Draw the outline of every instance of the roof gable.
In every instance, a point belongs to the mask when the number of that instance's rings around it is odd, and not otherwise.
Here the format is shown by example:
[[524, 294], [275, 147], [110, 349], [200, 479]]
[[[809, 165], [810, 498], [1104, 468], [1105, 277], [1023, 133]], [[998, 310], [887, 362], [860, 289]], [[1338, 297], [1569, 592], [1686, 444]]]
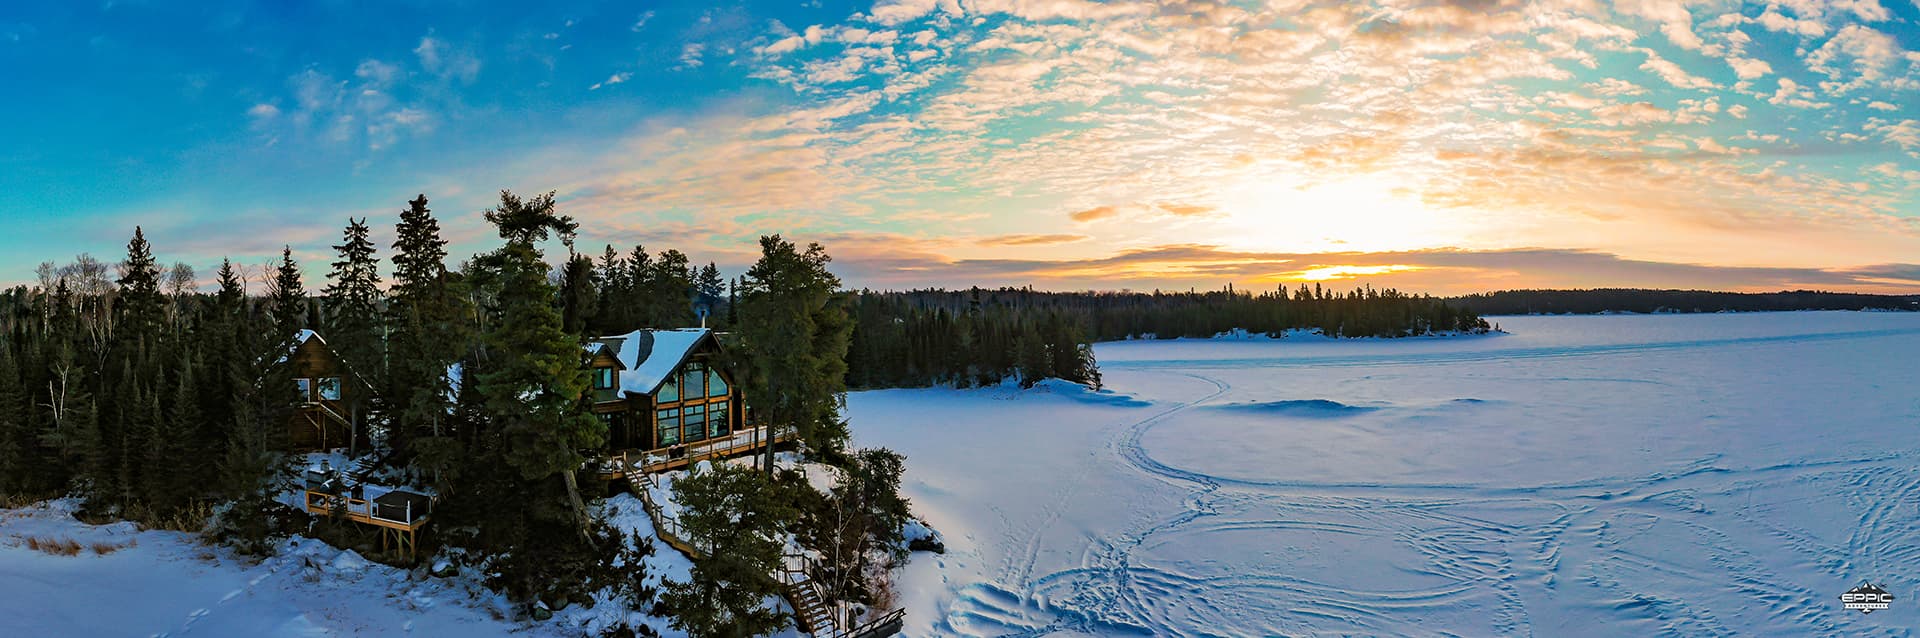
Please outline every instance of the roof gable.
[[713, 339], [711, 330], [703, 328], [667, 330], [638, 330], [627, 334], [599, 338], [593, 341], [612, 352], [622, 368], [618, 374], [618, 388], [624, 392], [652, 396], [667, 379], [704, 345]]

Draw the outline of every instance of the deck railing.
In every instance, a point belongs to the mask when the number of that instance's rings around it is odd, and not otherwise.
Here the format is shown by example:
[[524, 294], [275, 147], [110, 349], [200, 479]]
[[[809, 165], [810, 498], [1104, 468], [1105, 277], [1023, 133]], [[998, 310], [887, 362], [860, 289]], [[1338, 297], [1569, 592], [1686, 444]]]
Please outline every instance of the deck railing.
[[[762, 447], [768, 444], [765, 434], [768, 428], [764, 425], [738, 431], [726, 438], [651, 450], [622, 450], [601, 459], [598, 471], [604, 478], [610, 478], [637, 470], [642, 473], [654, 473], [690, 466], [704, 460], [731, 458]], [[797, 433], [792, 427], [786, 427], [775, 430], [772, 443], [779, 444], [797, 440]]]

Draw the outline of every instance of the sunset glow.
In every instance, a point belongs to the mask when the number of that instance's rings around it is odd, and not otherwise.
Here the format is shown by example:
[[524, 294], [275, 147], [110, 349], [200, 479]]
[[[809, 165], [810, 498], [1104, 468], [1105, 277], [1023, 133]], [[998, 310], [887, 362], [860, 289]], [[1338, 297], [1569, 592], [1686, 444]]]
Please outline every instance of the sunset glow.
[[1758, 290], [1800, 287], [1887, 292], [1920, 290], [1920, 7], [1908, 0], [1679, 0], [1146, 2], [983, 0], [882, 1], [621, 7], [563, 1], [537, 13], [396, 8], [373, 25], [347, 7], [197, 6], [135, 3], [26, 7], [0, 18], [0, 66], [34, 98], [0, 102], [0, 217], [24, 231], [0, 242], [0, 280], [26, 281], [38, 260], [113, 251], [139, 221], [165, 256], [205, 267], [225, 256], [253, 264], [288, 243], [305, 259], [321, 259], [347, 216], [388, 216], [422, 192], [446, 215], [456, 254], [475, 252], [487, 235], [477, 214], [498, 190], [556, 191], [563, 211], [582, 219], [585, 245], [673, 247], [737, 271], [762, 233], [825, 242], [850, 284], [882, 287], [1032, 285], [1044, 288], [1189, 288], [1276, 281], [1339, 266], [1408, 270], [1341, 270], [1340, 282], [1420, 285], [1440, 294], [1504, 287], [1647, 286]]

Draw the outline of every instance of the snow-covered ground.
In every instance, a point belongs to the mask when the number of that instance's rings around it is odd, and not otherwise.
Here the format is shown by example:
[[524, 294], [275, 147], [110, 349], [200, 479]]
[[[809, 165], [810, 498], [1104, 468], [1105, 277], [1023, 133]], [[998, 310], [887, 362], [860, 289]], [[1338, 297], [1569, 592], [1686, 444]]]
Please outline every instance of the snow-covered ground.
[[[910, 635], [1804, 635], [1909, 636], [1920, 622], [1920, 313], [1798, 313], [1494, 318], [1513, 334], [1443, 339], [1120, 342], [1097, 347], [1109, 392], [1096, 394], [1059, 383], [1032, 390], [902, 390], [855, 393], [849, 410], [859, 443], [891, 447], [908, 455], [906, 488], [918, 512], [946, 536], [948, 555], [917, 554], [901, 586]], [[1842, 609], [1839, 594], [1870, 579], [1898, 597], [1888, 610], [1868, 615]]]
[[[92, 527], [72, 519], [73, 502], [64, 500], [18, 510], [0, 510], [0, 632], [0, 636], [221, 636], [288, 637], [369, 635], [409, 636], [532, 636], [565, 635], [557, 626], [529, 632], [502, 620], [507, 604], [464, 579], [442, 579], [380, 565], [312, 539], [294, 538], [283, 544], [279, 555], [256, 563], [238, 560], [181, 532], [138, 531], [131, 522]], [[87, 547], [72, 557], [37, 551], [26, 546], [31, 539], [70, 540], [86, 546], [98, 543], [109, 551], [103, 554]]]

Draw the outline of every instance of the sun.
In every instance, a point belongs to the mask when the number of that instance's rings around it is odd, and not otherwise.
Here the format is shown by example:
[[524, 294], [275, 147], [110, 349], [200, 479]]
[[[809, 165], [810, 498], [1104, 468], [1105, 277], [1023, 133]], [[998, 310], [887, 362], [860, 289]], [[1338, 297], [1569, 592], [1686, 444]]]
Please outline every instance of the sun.
[[1376, 252], [1413, 250], [1457, 245], [1465, 236], [1465, 221], [1448, 211], [1432, 209], [1420, 202], [1414, 189], [1390, 176], [1376, 174], [1344, 177], [1333, 180], [1301, 180], [1270, 177], [1249, 177], [1223, 191], [1220, 199], [1224, 216], [1217, 242], [1236, 249], [1270, 252]]

